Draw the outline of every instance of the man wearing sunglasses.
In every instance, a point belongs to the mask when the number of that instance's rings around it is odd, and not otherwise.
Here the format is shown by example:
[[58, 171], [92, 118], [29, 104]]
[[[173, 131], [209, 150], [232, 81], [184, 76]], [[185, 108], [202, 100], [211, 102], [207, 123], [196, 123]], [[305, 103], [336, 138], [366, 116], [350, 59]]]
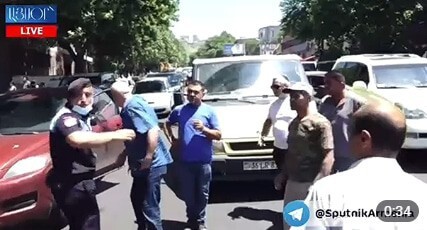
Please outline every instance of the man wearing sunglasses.
[[277, 98], [270, 106], [267, 119], [265, 120], [258, 143], [259, 146], [265, 146], [264, 139], [268, 134], [272, 126], [273, 128], [274, 143], [273, 154], [273, 158], [278, 168], [282, 169], [283, 159], [288, 147], [287, 145], [288, 125], [295, 116], [295, 112], [290, 109], [289, 99], [289, 95], [283, 92], [283, 90], [289, 87], [290, 83], [286, 76], [280, 78], [274, 78], [271, 87], [273, 93]]

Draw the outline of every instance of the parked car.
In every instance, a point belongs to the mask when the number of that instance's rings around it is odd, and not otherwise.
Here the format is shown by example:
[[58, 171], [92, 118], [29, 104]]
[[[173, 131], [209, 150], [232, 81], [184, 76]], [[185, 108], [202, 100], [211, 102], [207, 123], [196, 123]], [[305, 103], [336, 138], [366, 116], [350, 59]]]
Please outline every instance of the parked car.
[[[16, 91], [7, 93], [0, 96], [0, 145], [1, 149], [0, 162], [0, 229], [6, 226], [12, 226], [29, 221], [41, 221], [54, 224], [60, 215], [48, 186], [48, 179], [52, 169], [52, 163], [49, 151], [49, 131], [50, 121], [56, 113], [66, 102], [66, 87], [57, 87], [55, 88], [39, 88]], [[91, 117], [91, 123], [95, 132], [111, 131], [119, 129], [122, 124], [118, 109], [107, 94], [98, 88]], [[102, 175], [121, 166], [116, 164], [117, 157], [124, 149], [123, 142], [116, 141], [92, 150], [98, 155], [96, 176]]]
[[174, 90], [169, 84], [167, 78], [163, 77], [150, 77], [136, 83], [134, 91], [134, 94], [142, 96], [154, 109], [159, 119], [163, 119], [167, 117], [170, 113], [175, 104], [174, 99]]
[[317, 67], [317, 62], [315, 61], [302, 61], [302, 64], [305, 71], [316, 71]]
[[107, 72], [103, 72], [101, 73], [84, 73], [72, 75], [70, 75], [62, 77], [60, 82], [59, 83], [60, 87], [64, 86], [68, 86], [71, 82], [79, 78], [86, 78], [90, 79], [92, 84], [102, 89], [107, 89], [118, 79], [118, 75], [114, 73]]
[[[205, 83], [207, 93], [204, 98], [204, 102], [212, 106], [216, 111], [222, 130], [222, 140], [214, 142], [214, 151], [212, 167], [213, 180], [271, 180], [277, 173], [277, 167], [272, 157], [273, 143], [272, 131], [265, 139], [265, 146], [261, 147], [257, 145], [262, 126], [268, 115], [270, 105], [276, 98], [270, 88], [273, 77], [286, 75], [292, 83], [299, 82], [309, 83], [299, 56], [288, 53], [288, 55], [273, 55], [241, 56], [205, 59], [197, 59], [193, 61], [193, 77]], [[289, 110], [289, 114], [295, 112]]]
[[150, 78], [154, 77], [157, 78], [162, 77], [167, 79], [169, 84], [174, 91], [176, 92], [180, 91], [183, 85], [185, 80], [184, 76], [180, 73], [172, 72], [162, 72], [158, 73], [150, 73], [145, 76], [145, 78]]
[[326, 95], [324, 80], [325, 74], [328, 72], [322, 71], [306, 71], [306, 73], [308, 80], [312, 86], [315, 92], [315, 97], [317, 102], [319, 103], [322, 98]]
[[325, 61], [318, 61], [316, 66], [316, 70], [319, 71], [327, 71], [325, 72], [332, 70], [332, 68], [334, 65], [336, 61], [337, 60], [329, 60]]
[[359, 55], [351, 55], [343, 56], [336, 61], [333, 69], [341, 72], [345, 75], [347, 84], [352, 87], [353, 91], [365, 100], [370, 101], [376, 99], [384, 99], [394, 104], [402, 110], [406, 116], [407, 133], [402, 152], [407, 153], [414, 153], [427, 150], [427, 128], [425, 124], [427, 123], [427, 104], [425, 98], [427, 94], [427, 59], [414, 54], [363, 54]]

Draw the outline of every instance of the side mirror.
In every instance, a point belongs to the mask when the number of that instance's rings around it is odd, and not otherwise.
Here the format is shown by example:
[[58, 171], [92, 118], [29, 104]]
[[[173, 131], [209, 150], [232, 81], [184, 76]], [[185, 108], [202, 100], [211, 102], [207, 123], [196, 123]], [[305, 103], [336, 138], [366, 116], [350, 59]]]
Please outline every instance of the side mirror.
[[361, 81], [355, 81], [352, 86], [354, 89], [362, 89], [366, 90], [367, 88], [367, 86], [365, 82]]

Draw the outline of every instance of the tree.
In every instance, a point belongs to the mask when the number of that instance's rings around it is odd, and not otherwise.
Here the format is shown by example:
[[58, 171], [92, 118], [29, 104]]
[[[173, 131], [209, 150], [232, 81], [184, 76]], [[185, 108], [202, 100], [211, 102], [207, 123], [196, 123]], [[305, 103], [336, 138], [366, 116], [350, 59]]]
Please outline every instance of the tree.
[[260, 53], [260, 45], [258, 40], [256, 39], [246, 39], [244, 42], [245, 45], [246, 55], [259, 55]]
[[[58, 39], [43, 39], [21, 40], [13, 39], [0, 42], [0, 48], [6, 57], [10, 57], [9, 53], [27, 47], [36, 48], [41, 52], [45, 52], [48, 46], [58, 45], [66, 49], [73, 59], [76, 65], [76, 73], [85, 71], [83, 58], [86, 54], [95, 58], [95, 71], [119, 70], [132, 71], [143, 68], [147, 63], [164, 58], [181, 63], [187, 62], [185, 51], [184, 53], [182, 47], [172, 35], [169, 30], [172, 21], [177, 20], [178, 0], [78, 0], [67, 1], [47, 0], [7, 0], [5, 4], [56, 4], [58, 8]], [[0, 68], [5, 76], [0, 88], [6, 88], [12, 75], [19, 71], [13, 69], [10, 63], [11, 59], [3, 58], [0, 64]], [[4, 20], [0, 20], [0, 26], [4, 28]], [[0, 11], [4, 19], [4, 6]], [[158, 44], [158, 40], [163, 41]]]
[[219, 35], [209, 38], [197, 51], [195, 55], [196, 57], [201, 58], [209, 58], [222, 57], [223, 55], [224, 45], [229, 44], [233, 44], [236, 40], [233, 36], [225, 31]]
[[346, 42], [350, 47], [350, 51], [356, 53], [379, 52], [400, 52], [410, 50], [408, 43], [408, 39], [405, 39], [404, 32], [407, 27], [416, 22], [415, 15], [426, 15], [426, 9], [420, 6], [417, 0], [400, 1], [394, 0], [387, 1], [377, 0], [341, 1], [337, 0], [283, 0], [280, 6], [283, 13], [282, 26], [282, 30], [288, 34], [303, 40], [315, 39], [322, 48], [325, 39], [329, 46], [342, 50]]

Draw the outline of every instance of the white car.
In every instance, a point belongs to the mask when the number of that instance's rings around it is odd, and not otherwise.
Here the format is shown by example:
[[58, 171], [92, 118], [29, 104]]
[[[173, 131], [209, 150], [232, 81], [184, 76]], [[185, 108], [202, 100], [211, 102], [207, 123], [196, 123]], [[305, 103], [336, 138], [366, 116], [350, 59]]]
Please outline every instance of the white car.
[[333, 69], [341, 72], [345, 75], [347, 84], [353, 86], [354, 89], [363, 89], [367, 91], [366, 98], [368, 101], [377, 97], [383, 98], [390, 101], [403, 110], [406, 116], [407, 128], [407, 133], [405, 142], [403, 148], [407, 150], [410, 149], [427, 149], [427, 101], [424, 96], [427, 96], [427, 59], [413, 54], [363, 54], [361, 55], [350, 55], [339, 58], [336, 62]]
[[159, 119], [163, 119], [167, 117], [171, 111], [174, 106], [174, 91], [170, 86], [167, 78], [163, 77], [150, 77], [136, 83], [134, 91], [134, 94], [142, 96], [154, 109]]
[[271, 132], [265, 140], [266, 146], [261, 147], [257, 144], [263, 124], [267, 117], [270, 105], [276, 99], [270, 87], [274, 78], [285, 74], [291, 82], [303, 82], [308, 83], [300, 57], [296, 55], [260, 55], [256, 56], [241, 56], [206, 59], [197, 59], [193, 61], [194, 69], [194, 79], [204, 82], [207, 92], [204, 98], [204, 102], [214, 107], [217, 113], [222, 133], [222, 141], [214, 141], [214, 153], [212, 165], [213, 180], [259, 180], [266, 179], [271, 180], [277, 173], [275, 164], [272, 156], [273, 144], [273, 137]]

